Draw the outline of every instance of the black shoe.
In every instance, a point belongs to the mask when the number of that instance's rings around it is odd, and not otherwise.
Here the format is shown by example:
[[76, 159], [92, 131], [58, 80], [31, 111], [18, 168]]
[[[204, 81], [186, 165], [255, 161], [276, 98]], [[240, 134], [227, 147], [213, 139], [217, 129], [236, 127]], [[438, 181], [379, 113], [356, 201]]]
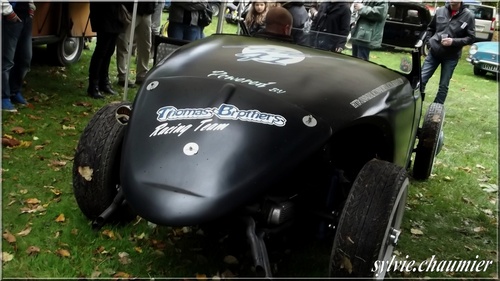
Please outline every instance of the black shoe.
[[98, 87], [93, 87], [89, 86], [89, 88], [87, 90], [87, 94], [91, 97], [95, 99], [104, 99], [105, 97], [99, 92]]
[[[123, 80], [118, 80], [117, 85], [122, 86], [120, 87], [125, 87], [125, 81]], [[134, 88], [135, 86], [135, 84], [129, 81], [128, 83], [128, 87], [130, 88]]]
[[142, 85], [144, 81], [142, 80], [136, 80], [135, 83], [137, 85]]
[[100, 86], [99, 87], [99, 91], [102, 93], [112, 95], [117, 95], [117, 93], [111, 88], [110, 84], [105, 84]]

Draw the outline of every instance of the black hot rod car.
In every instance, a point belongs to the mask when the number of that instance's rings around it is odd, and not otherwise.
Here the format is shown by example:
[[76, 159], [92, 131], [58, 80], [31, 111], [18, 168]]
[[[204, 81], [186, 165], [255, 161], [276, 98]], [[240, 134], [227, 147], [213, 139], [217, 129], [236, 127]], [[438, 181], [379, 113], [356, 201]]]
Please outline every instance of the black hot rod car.
[[256, 274], [260, 276], [271, 276], [273, 272], [266, 248], [267, 239], [293, 229], [297, 226], [315, 225], [307, 228], [333, 240], [329, 271], [330, 276], [376, 276], [372, 269], [375, 261], [389, 259], [398, 240], [409, 185], [408, 170], [417, 179], [427, 179], [431, 172], [434, 158], [442, 144], [443, 106], [432, 103], [421, 121], [423, 98], [420, 89], [420, 53], [417, 48], [410, 53], [411, 59], [405, 66], [406, 72], [394, 70], [350, 56], [268, 39], [226, 34], [217, 34], [182, 46], [158, 62], [139, 90], [133, 103], [112, 103], [99, 110], [86, 127], [80, 139], [74, 159], [73, 176], [74, 195], [81, 210], [98, 227], [111, 220], [130, 220], [137, 215], [153, 223], [166, 226], [209, 226], [215, 223], [231, 228], [240, 225], [249, 244]]

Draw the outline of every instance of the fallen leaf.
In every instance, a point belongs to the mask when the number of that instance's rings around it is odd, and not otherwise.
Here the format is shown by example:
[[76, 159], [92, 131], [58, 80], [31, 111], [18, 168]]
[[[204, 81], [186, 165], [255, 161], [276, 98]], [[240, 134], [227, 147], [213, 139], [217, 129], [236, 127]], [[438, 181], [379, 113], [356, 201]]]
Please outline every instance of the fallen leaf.
[[25, 129], [21, 127], [14, 127], [10, 130], [14, 133], [19, 134], [23, 134], [25, 133]]
[[72, 105], [76, 106], [91, 107], [92, 107], [92, 103], [88, 102], [84, 102], [80, 101], [81, 102], [77, 102]]
[[11, 138], [2, 137], [2, 145], [5, 146], [10, 147], [14, 147], [19, 146], [21, 142], [18, 140], [11, 137]]
[[35, 198], [29, 198], [24, 201], [28, 204], [39, 204], [42, 202], [39, 199]]
[[82, 167], [80, 165], [78, 168], [79, 175], [80, 174], [85, 180], [90, 181], [92, 180], [93, 171], [94, 170], [87, 166]]
[[44, 149], [44, 146], [42, 145], [37, 145], [33, 148], [36, 150], [40, 150]]
[[207, 280], [207, 278], [206, 274], [200, 274], [196, 273], [196, 280]]
[[473, 170], [471, 168], [467, 167], [458, 167], [459, 170], [462, 170], [468, 173], [469, 173]]
[[231, 265], [235, 265], [239, 263], [236, 257], [235, 257], [231, 255], [228, 255], [224, 257], [224, 263]]
[[345, 256], [343, 256], [342, 259], [341, 264], [341, 268], [345, 268], [348, 272], [350, 275], [352, 272], [352, 264], [349, 258]]
[[23, 230], [20, 232], [16, 234], [19, 236], [27, 236], [31, 231], [31, 227], [27, 226], [29, 227], [27, 227]]
[[40, 120], [43, 118], [30, 114], [27, 115], [29, 119], [36, 120]]
[[60, 196], [62, 193], [60, 190], [52, 188], [51, 191], [53, 193], [57, 196]]
[[483, 227], [476, 227], [472, 230], [477, 233], [482, 232], [486, 229]]
[[476, 168], [478, 168], [483, 170], [487, 169], [485, 167], [479, 164], [476, 164]]
[[63, 213], [61, 213], [56, 219], [55, 221], [58, 222], [63, 222], [65, 221], [65, 217]]
[[71, 230], [71, 234], [74, 235], [78, 235], [78, 229], [75, 229], [75, 228]]
[[62, 129], [65, 130], [75, 130], [75, 126], [71, 126], [70, 124], [70, 126], [62, 125]]
[[447, 176], [446, 177], [445, 175], [444, 180], [449, 182], [453, 180], [451, 177]]
[[16, 241], [16, 237], [13, 235], [7, 230], [5, 230], [2, 235], [4, 239], [10, 243], [15, 243]]
[[464, 244], [465, 249], [470, 250], [468, 251], [473, 251], [473, 248], [469, 246], [465, 245]]
[[101, 232], [103, 233], [102, 234], [113, 240], [117, 239], [116, 238], [113, 232], [114, 231], [109, 230], [105, 230]]
[[128, 278], [131, 276], [127, 273], [123, 272], [117, 272], [117, 273], [113, 275], [113, 277], [118, 278]]
[[69, 251], [65, 249], [58, 249], [56, 252], [56, 254], [62, 257], [69, 257], [71, 256]]
[[66, 165], [67, 163], [66, 161], [52, 160], [49, 165], [49, 166], [58, 167], [62, 167]]
[[489, 209], [482, 209], [481, 211], [486, 214], [486, 215], [491, 216], [493, 215], [493, 211]]
[[411, 229], [411, 234], [416, 235], [422, 235], [424, 234], [420, 229], [412, 228]]
[[100, 277], [101, 273], [100, 271], [94, 271], [93, 273], [92, 271], [91, 278], [94, 279]]
[[496, 184], [479, 184], [479, 185], [483, 190], [484, 191], [488, 193], [491, 193], [498, 192], [498, 185]]
[[43, 206], [39, 205], [36, 205], [38, 206], [32, 208], [24, 207], [19, 210], [21, 210], [21, 214], [26, 213], [31, 213], [42, 212], [46, 210]]
[[14, 255], [7, 252], [2, 252], [2, 262], [5, 263], [10, 261], [13, 260], [14, 256]]
[[30, 255], [35, 255], [39, 253], [40, 252], [40, 248], [39, 248], [35, 246], [29, 246], [27, 250], [26, 251], [27, 254]]
[[134, 250], [139, 253], [142, 253], [143, 251], [141, 247], [134, 247]]
[[129, 258], [129, 254], [125, 252], [119, 252], [118, 254], [119, 258], [119, 262], [124, 265], [127, 264], [131, 263], [131, 259]]
[[23, 189], [19, 190], [19, 193], [22, 194], [27, 194], [28, 192], [28, 190], [26, 189]]

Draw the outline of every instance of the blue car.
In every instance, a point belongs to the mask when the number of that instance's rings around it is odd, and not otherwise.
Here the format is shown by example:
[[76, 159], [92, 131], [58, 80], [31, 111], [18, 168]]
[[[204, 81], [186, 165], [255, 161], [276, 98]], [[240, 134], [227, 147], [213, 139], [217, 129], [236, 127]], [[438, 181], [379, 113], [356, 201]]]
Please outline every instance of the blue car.
[[498, 77], [499, 71], [499, 42], [479, 42], [474, 44], [470, 47], [469, 54], [467, 61], [473, 65], [473, 70], [475, 75], [484, 76], [488, 72], [492, 73]]

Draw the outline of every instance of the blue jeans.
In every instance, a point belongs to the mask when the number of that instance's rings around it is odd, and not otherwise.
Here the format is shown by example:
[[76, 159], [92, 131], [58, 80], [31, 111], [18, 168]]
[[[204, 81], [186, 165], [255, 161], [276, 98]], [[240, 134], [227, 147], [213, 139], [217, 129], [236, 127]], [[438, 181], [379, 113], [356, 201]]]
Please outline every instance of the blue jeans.
[[200, 39], [202, 31], [200, 27], [181, 23], [170, 22], [168, 26], [168, 37], [177, 39], [184, 40], [192, 41]]
[[459, 58], [449, 59], [443, 59], [436, 57], [429, 53], [425, 59], [422, 68], [422, 77], [421, 81], [422, 87], [422, 92], [425, 93], [425, 89], [426, 85], [440, 64], [441, 66], [441, 71], [438, 91], [436, 96], [434, 102], [444, 104], [447, 96], [450, 81], [452, 77], [454, 70], [458, 63]]
[[18, 14], [22, 22], [10, 22], [2, 17], [2, 99], [8, 98], [21, 90], [24, 78], [30, 69], [30, 67], [32, 56], [32, 18], [27, 13], [26, 15]]
[[367, 47], [354, 44], [352, 44], [352, 55], [355, 57], [363, 59], [367, 61], [369, 60], [370, 48]]

